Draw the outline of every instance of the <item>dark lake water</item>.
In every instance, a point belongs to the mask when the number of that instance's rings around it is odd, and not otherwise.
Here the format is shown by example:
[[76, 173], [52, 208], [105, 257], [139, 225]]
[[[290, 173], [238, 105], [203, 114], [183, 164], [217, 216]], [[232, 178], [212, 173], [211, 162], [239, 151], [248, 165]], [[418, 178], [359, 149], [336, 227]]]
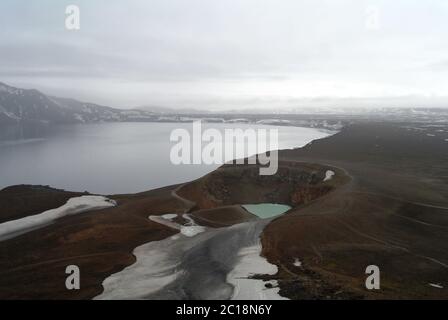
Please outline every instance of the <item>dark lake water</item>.
[[[220, 165], [173, 165], [170, 160], [170, 150], [175, 143], [170, 142], [170, 133], [177, 128], [184, 128], [191, 131], [192, 125], [187, 123], [104, 123], [37, 127], [0, 127], [0, 189], [14, 184], [38, 184], [76, 191], [86, 191], [103, 194], [131, 193], [148, 190], [164, 186], [193, 180], [215, 169]], [[214, 128], [222, 131], [226, 128], [252, 128], [279, 129], [279, 149], [302, 147], [313, 140], [327, 137], [329, 133], [310, 128], [268, 126], [241, 124], [203, 124], [203, 129]]]

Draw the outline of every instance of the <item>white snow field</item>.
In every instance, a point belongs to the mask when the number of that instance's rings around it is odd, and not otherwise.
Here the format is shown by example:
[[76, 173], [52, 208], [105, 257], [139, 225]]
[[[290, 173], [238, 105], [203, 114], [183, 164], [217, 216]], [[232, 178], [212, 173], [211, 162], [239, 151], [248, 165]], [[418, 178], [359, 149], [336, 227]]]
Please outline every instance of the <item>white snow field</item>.
[[[253, 276], [258, 274], [265, 275], [273, 275], [277, 273], [278, 269], [276, 265], [272, 265], [264, 258], [260, 256], [262, 248], [260, 244], [240, 249], [238, 256], [240, 257], [239, 261], [231, 272], [227, 276], [227, 282], [234, 286], [233, 294], [231, 299], [236, 300], [288, 300], [288, 299], [278, 295], [279, 289], [275, 280], [267, 281], [250, 278]], [[268, 283], [274, 287], [268, 288], [264, 285]]]
[[172, 221], [178, 214], [166, 214], [161, 216], [157, 216], [153, 215], [149, 216], [149, 219], [153, 221], [171, 228], [179, 230], [182, 234], [188, 237], [193, 237], [198, 234], [203, 232], [207, 229], [205, 227], [197, 225], [193, 220], [193, 219], [186, 214], [184, 214], [181, 216], [189, 222], [185, 225], [181, 225]]
[[178, 214], [166, 214], [161, 216], [151, 215], [148, 218], [152, 221], [180, 231], [180, 233], [159, 241], [152, 241], [142, 245], [134, 249], [133, 253], [136, 258], [136, 262], [121, 271], [111, 275], [103, 281], [104, 292], [94, 298], [98, 300], [135, 299], [144, 299], [149, 295], [158, 291], [176, 280], [183, 272], [180, 267], [182, 254], [186, 248], [190, 248], [195, 242], [185, 241], [207, 230], [206, 228], [195, 224], [193, 220], [186, 213], [181, 216], [189, 221], [187, 226], [181, 225], [172, 221]]
[[325, 174], [324, 182], [327, 181], [331, 180], [332, 178], [335, 174], [333, 171], [329, 170], [327, 170]]
[[39, 214], [25, 217], [20, 219], [10, 221], [0, 224], [0, 241], [10, 239], [25, 233], [48, 225], [60, 218], [66, 216], [83, 213], [89, 211], [115, 206], [116, 202], [103, 196], [93, 196], [87, 195], [69, 199], [63, 206], [43, 212]]
[[302, 265], [302, 263], [299, 258], [295, 258], [293, 264], [293, 265], [297, 267], [301, 267]]

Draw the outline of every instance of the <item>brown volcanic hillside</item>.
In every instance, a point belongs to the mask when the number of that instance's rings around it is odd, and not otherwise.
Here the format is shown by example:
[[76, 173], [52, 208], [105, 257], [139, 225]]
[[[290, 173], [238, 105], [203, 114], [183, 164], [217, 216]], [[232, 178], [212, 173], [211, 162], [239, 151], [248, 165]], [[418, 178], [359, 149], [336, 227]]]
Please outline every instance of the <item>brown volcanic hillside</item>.
[[[447, 145], [445, 141], [395, 125], [364, 124], [351, 126], [332, 138], [314, 142], [311, 146], [298, 150], [281, 152], [282, 159], [319, 162], [344, 168], [353, 179], [349, 184], [304, 208], [295, 209], [271, 223], [265, 230], [263, 236], [263, 251], [270, 261], [280, 266], [281, 293], [292, 298], [340, 298], [352, 297], [385, 298], [448, 298], [448, 186]], [[372, 264], [381, 268], [381, 291], [367, 291], [364, 285], [366, 267]], [[303, 262], [301, 267], [294, 266], [295, 258]], [[444, 288], [437, 288], [429, 284], [441, 284]]]
[[[177, 191], [179, 195], [196, 203], [195, 209], [207, 209], [237, 204], [270, 203], [283, 203], [294, 207], [305, 204], [331, 191], [337, 186], [344, 183], [348, 180], [343, 171], [323, 165], [285, 161], [280, 161], [278, 171], [274, 176], [259, 176], [259, 167], [255, 165], [225, 165], [200, 179], [185, 185]], [[334, 170], [338, 172], [337, 178], [323, 183], [326, 170]]]

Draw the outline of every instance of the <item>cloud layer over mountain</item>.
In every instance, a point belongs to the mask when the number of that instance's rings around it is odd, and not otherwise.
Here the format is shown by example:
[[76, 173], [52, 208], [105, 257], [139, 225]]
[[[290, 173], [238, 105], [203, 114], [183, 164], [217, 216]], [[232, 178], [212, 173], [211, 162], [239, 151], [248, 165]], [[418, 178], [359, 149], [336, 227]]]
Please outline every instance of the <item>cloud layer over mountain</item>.
[[[326, 105], [342, 99], [348, 103], [362, 99], [388, 106], [401, 97], [400, 104], [414, 106], [413, 97], [418, 96], [427, 106], [444, 105], [448, 88], [448, 45], [446, 41], [448, 30], [448, 3], [444, 0], [417, 1], [413, 0], [364, 0], [231, 0], [227, 1], [183, 0], [154, 1], [136, 0], [125, 2], [116, 0], [76, 1], [28, 0], [3, 0], [0, 6], [0, 80], [22, 87], [36, 88], [54, 95], [67, 96], [114, 106], [134, 106], [151, 104], [189, 107], [230, 108], [243, 104], [247, 107], [277, 107], [299, 105], [310, 99], [326, 99]], [[78, 3], [81, 11], [81, 28], [78, 32], [65, 30], [65, 6]]]

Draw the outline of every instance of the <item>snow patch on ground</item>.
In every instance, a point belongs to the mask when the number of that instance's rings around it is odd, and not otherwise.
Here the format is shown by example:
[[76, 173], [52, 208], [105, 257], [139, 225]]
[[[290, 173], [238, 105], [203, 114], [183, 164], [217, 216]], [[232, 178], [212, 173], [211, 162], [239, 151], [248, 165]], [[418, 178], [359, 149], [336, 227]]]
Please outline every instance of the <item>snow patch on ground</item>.
[[205, 230], [205, 228], [201, 226], [188, 226], [186, 227], [181, 227], [180, 232], [184, 235], [188, 237], [193, 237], [200, 233], [204, 232]]
[[335, 174], [333, 171], [329, 170], [327, 170], [325, 174], [324, 182], [327, 181], [331, 180], [332, 178]]
[[197, 225], [191, 217], [187, 214], [183, 214], [182, 217], [188, 221], [186, 225], [181, 225], [170, 220], [178, 216], [176, 214], [166, 214], [162, 216], [156, 216], [152, 215], [148, 218], [153, 221], [171, 228], [179, 230], [181, 234], [182, 234], [188, 237], [193, 237], [200, 233], [207, 231], [205, 227]]
[[172, 220], [165, 219], [161, 216], [159, 216], [151, 215], [150, 217], [149, 215], [149, 220], [167, 226], [167, 227], [175, 229], [180, 230], [180, 225], [176, 223], [171, 221]]
[[179, 215], [175, 214], [165, 214], [161, 216], [162, 218], [168, 220], [172, 220], [174, 219]]
[[25, 233], [48, 225], [60, 218], [65, 216], [77, 214], [89, 211], [101, 209], [117, 205], [115, 201], [102, 196], [82, 196], [69, 199], [66, 204], [58, 208], [48, 210], [40, 214], [30, 216], [0, 224], [0, 241], [12, 238]]
[[[265, 281], [258, 279], [252, 279], [251, 277], [255, 275], [275, 275], [278, 271], [277, 266], [270, 264], [267, 260], [260, 256], [261, 250], [262, 249], [261, 244], [243, 248], [238, 252], [239, 260], [232, 271], [227, 276], [227, 282], [234, 286], [234, 291], [232, 297], [233, 300], [287, 300], [278, 294], [279, 289], [276, 282], [270, 281]], [[270, 283], [273, 287], [268, 289], [265, 285], [266, 283]]]
[[429, 283], [429, 286], [440, 289], [441, 289], [445, 288], [440, 284]]
[[196, 235], [205, 231], [206, 229], [205, 227], [197, 225], [192, 218], [188, 215], [184, 213], [182, 217], [188, 221], [188, 222], [185, 226], [181, 226], [180, 230], [182, 234], [188, 237], [192, 237]]
[[206, 228], [195, 224], [193, 219], [184, 213], [182, 217], [188, 221], [186, 226], [181, 225], [170, 220], [178, 216], [175, 214], [166, 214], [161, 216], [152, 215], [148, 216], [150, 220], [180, 231], [180, 233], [159, 241], [153, 241], [137, 247], [133, 252], [136, 258], [136, 262], [121, 271], [111, 275], [103, 281], [104, 292], [93, 299], [144, 299], [160, 290], [180, 277], [184, 272], [180, 265], [182, 261], [182, 254], [195, 243], [193, 238], [192, 242], [186, 241], [190, 238], [202, 232], [206, 231]]
[[[187, 236], [181, 232], [160, 241], [153, 241], [136, 248], [133, 252], [136, 258], [136, 262], [119, 272], [112, 275], [103, 281], [104, 292], [94, 299], [182, 299], [194, 297], [201, 297], [205, 299], [226, 299], [230, 298], [239, 299], [285, 299], [279, 295], [278, 282], [274, 280], [266, 281], [250, 278], [254, 275], [277, 274], [277, 267], [269, 263], [260, 256], [261, 250], [260, 233], [268, 221], [255, 220], [250, 222], [235, 225], [231, 227], [218, 229], [206, 228], [205, 232], [192, 237]], [[197, 227], [190, 215], [184, 215], [184, 219], [188, 220], [187, 225], [181, 226], [159, 216], [149, 216], [152, 221], [174, 224], [179, 228]], [[224, 270], [233, 270], [227, 276]], [[198, 283], [196, 279], [205, 280]]]
[[170, 239], [174, 241], [179, 239], [181, 237], [177, 234], [175, 235], [173, 235]]
[[302, 266], [302, 262], [297, 258], [295, 258], [293, 264], [293, 265], [297, 267], [301, 267]]
[[135, 299], [143, 299], [150, 294], [159, 290], [174, 281], [182, 272], [176, 270], [177, 262], [170, 258], [169, 250], [164, 250], [163, 248], [168, 249], [173, 241], [167, 242], [163, 239], [162, 241], [150, 242], [136, 248], [133, 252], [136, 258], [136, 262], [117, 273], [113, 274], [104, 280], [102, 284], [104, 288], [103, 293], [95, 297], [96, 300]]

